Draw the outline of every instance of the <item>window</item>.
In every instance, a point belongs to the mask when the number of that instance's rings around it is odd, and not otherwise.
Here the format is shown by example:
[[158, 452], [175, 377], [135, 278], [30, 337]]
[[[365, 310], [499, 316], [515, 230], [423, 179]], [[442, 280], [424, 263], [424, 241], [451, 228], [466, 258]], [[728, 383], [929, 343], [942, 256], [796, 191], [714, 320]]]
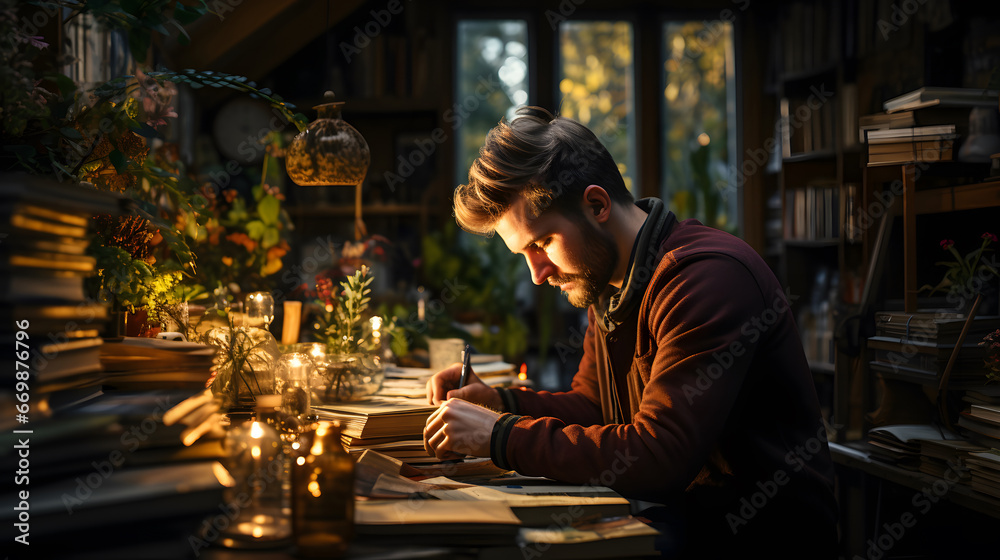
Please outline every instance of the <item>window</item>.
[[[730, 21], [699, 18], [673, 18], [664, 13], [662, 19], [615, 17], [559, 20], [551, 45], [533, 45], [538, 51], [554, 55], [555, 67], [551, 75], [536, 75], [530, 65], [530, 41], [541, 26], [553, 24], [542, 10], [525, 19], [459, 19], [457, 31], [455, 106], [468, 112], [466, 123], [456, 131], [455, 184], [464, 182], [485, 136], [501, 115], [511, 117], [516, 106], [535, 103], [586, 124], [608, 148], [620, 168], [626, 184], [636, 197], [659, 195], [681, 219], [696, 218], [711, 226], [738, 234], [741, 209], [737, 170], [737, 131], [734, 26]], [[637, 33], [655, 36], [660, 48], [656, 53], [637, 53]], [[658, 89], [658, 107], [642, 107], [636, 87]], [[639, 144], [638, 124], [658, 127], [655, 135], [644, 134]], [[640, 170], [648, 167], [653, 176], [659, 168], [659, 176], [641, 177]], [[649, 73], [657, 67], [657, 74], [640, 78], [641, 67]], [[653, 56], [656, 60], [640, 64], [640, 56]], [[486, 83], [492, 84], [488, 96], [481, 95]], [[540, 99], [529, 93], [537, 90], [546, 94]], [[642, 161], [656, 161], [656, 165], [642, 166]]]
[[457, 27], [455, 97], [452, 118], [455, 135], [456, 156], [455, 161], [456, 185], [467, 180], [469, 168], [476, 157], [487, 132], [496, 125], [500, 115], [513, 118], [516, 107], [526, 104], [529, 98], [528, 31], [527, 21], [515, 19], [499, 20], [460, 20]]
[[626, 185], [635, 195], [636, 171], [635, 128], [633, 50], [633, 32], [631, 23], [623, 21], [562, 22], [559, 27], [559, 55], [558, 112], [563, 116], [577, 120], [592, 130], [609, 151], [618, 165]]
[[739, 199], [735, 181], [736, 134], [734, 57], [732, 43], [732, 24], [722, 21], [671, 21], [663, 24], [662, 116], [661, 139], [662, 153], [661, 196], [681, 219], [696, 218], [706, 224], [735, 233], [738, 229]]

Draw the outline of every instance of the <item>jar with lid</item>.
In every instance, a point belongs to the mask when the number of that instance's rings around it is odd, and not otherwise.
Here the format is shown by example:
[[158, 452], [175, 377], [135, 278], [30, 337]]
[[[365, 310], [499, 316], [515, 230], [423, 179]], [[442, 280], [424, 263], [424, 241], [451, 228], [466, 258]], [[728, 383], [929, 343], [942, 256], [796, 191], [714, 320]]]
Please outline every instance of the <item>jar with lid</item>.
[[315, 424], [315, 429], [304, 432], [300, 437], [291, 468], [292, 490], [293, 541], [296, 554], [301, 557], [344, 557], [354, 537], [354, 460], [343, 447], [339, 422], [321, 421]]

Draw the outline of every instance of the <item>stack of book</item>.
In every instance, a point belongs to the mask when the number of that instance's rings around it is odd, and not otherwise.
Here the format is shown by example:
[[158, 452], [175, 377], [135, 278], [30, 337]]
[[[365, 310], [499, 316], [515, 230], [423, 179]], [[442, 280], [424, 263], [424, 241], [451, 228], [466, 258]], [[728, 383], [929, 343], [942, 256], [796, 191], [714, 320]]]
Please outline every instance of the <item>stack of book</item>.
[[426, 399], [377, 395], [365, 401], [335, 404], [315, 405], [311, 407], [321, 420], [334, 420], [340, 423], [342, 441], [347, 451], [354, 457], [358, 457], [366, 450], [371, 449], [407, 463], [431, 463], [439, 460], [427, 454], [423, 446], [423, 429], [427, 419], [438, 407], [427, 403]]
[[[40, 557], [67, 557], [67, 549], [76, 554], [93, 553], [91, 557], [118, 558], [147, 556], [150, 549], [165, 557], [184, 557], [191, 552], [189, 540], [205, 517], [219, 513], [223, 487], [216, 475], [224, 454], [220, 439], [207, 436], [187, 447], [181, 441], [182, 425], [163, 425], [163, 414], [191, 395], [188, 390], [101, 393], [44, 418], [34, 414], [26, 436], [5, 429], [0, 434], [4, 448], [14, 451], [19, 444], [30, 449], [30, 474], [25, 467], [24, 480], [6, 488], [2, 494], [6, 503], [18, 504], [18, 492], [30, 491], [30, 547]], [[17, 523], [18, 511], [7, 507], [0, 515], [3, 524]], [[101, 554], [106, 548], [137, 548], [130, 554]]]
[[33, 391], [44, 393], [96, 383], [99, 379], [100, 367], [97, 351], [108, 315], [105, 305], [87, 299], [84, 288], [84, 279], [95, 274], [96, 259], [86, 254], [91, 235], [91, 217], [97, 214], [119, 214], [128, 211], [127, 199], [83, 186], [55, 183], [40, 177], [8, 174], [0, 179], [0, 336], [7, 347], [22, 351], [13, 366], [30, 371]]
[[905, 469], [917, 471], [921, 469], [921, 459], [922, 447], [925, 441], [958, 441], [963, 439], [956, 434], [941, 427], [925, 424], [897, 424], [877, 427], [868, 431], [868, 442], [871, 446], [871, 452], [872, 456], [882, 461]]
[[958, 426], [969, 439], [987, 447], [1000, 449], [1000, 406], [994, 406], [982, 404], [972, 404], [961, 412], [958, 419]]
[[971, 484], [972, 489], [996, 498], [1000, 498], [1000, 454], [995, 448], [993, 450], [971, 453], [968, 462], [971, 475]]
[[953, 479], [956, 475], [960, 483], [967, 484], [971, 483], [971, 474], [968, 465], [968, 459], [971, 453], [987, 451], [988, 449], [967, 440], [921, 440], [919, 470], [924, 473], [941, 478]]
[[115, 339], [106, 339], [100, 350], [100, 359], [103, 371], [103, 385], [119, 390], [164, 389], [174, 389], [195, 390], [204, 389], [210, 377], [217, 349], [215, 346], [183, 341], [174, 341], [142, 337], [124, 337]]
[[859, 141], [868, 144], [869, 166], [891, 165], [914, 162], [952, 161], [958, 153], [959, 144], [968, 133], [971, 108], [977, 107], [996, 107], [997, 92], [974, 88], [923, 87], [883, 102], [883, 112], [859, 117]]
[[[965, 316], [961, 314], [940, 312], [917, 312], [911, 313], [888, 311], [876, 312], [875, 321], [875, 335], [866, 339], [871, 355], [870, 365], [873, 370], [892, 377], [903, 378], [936, 379], [943, 373], [955, 348], [960, 333], [965, 323]], [[949, 379], [954, 383], [971, 382], [980, 383], [986, 379], [983, 364], [986, 350], [977, 344], [988, 333], [1000, 327], [1000, 317], [982, 316], [974, 319], [952, 368]]]
[[957, 151], [956, 147], [960, 137], [955, 124], [934, 125], [868, 130], [867, 134], [868, 154], [868, 166], [893, 165], [914, 162], [927, 162], [952, 161]]

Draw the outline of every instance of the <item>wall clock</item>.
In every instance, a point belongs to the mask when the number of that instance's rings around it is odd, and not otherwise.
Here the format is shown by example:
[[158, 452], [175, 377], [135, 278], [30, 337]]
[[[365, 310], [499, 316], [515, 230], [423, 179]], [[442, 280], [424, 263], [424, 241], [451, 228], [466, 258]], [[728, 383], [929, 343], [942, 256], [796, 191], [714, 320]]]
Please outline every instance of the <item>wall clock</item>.
[[265, 145], [261, 143], [272, 130], [276, 130], [273, 125], [281, 125], [282, 121], [272, 113], [270, 106], [262, 100], [245, 97], [240, 97], [226, 103], [216, 114], [213, 124], [213, 137], [217, 147], [225, 159], [235, 161], [242, 165], [251, 165], [261, 162], [265, 153]]

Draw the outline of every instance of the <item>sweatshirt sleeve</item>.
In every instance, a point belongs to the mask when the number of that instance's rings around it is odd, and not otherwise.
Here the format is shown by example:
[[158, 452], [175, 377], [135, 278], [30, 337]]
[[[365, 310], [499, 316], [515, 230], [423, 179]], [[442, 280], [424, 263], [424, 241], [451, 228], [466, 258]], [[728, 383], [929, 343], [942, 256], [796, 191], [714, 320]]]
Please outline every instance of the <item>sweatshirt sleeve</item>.
[[747, 336], [761, 331], [747, 328], [768, 315], [764, 295], [753, 274], [738, 260], [724, 255], [713, 253], [690, 256], [655, 273], [640, 318], [652, 337], [652, 348], [644, 358], [651, 358], [649, 372], [637, 372], [646, 381], [638, 410], [629, 423], [605, 425], [573, 423], [557, 416], [541, 414], [543, 406], [554, 401], [541, 395], [519, 411], [531, 410], [531, 415], [507, 417], [502, 427], [507, 433], [495, 434], [494, 443], [502, 442], [503, 463], [525, 475], [546, 476], [578, 484], [599, 484], [611, 487], [626, 496], [663, 497], [685, 489], [705, 465], [720, 436], [759, 346], [766, 343], [766, 336]]

